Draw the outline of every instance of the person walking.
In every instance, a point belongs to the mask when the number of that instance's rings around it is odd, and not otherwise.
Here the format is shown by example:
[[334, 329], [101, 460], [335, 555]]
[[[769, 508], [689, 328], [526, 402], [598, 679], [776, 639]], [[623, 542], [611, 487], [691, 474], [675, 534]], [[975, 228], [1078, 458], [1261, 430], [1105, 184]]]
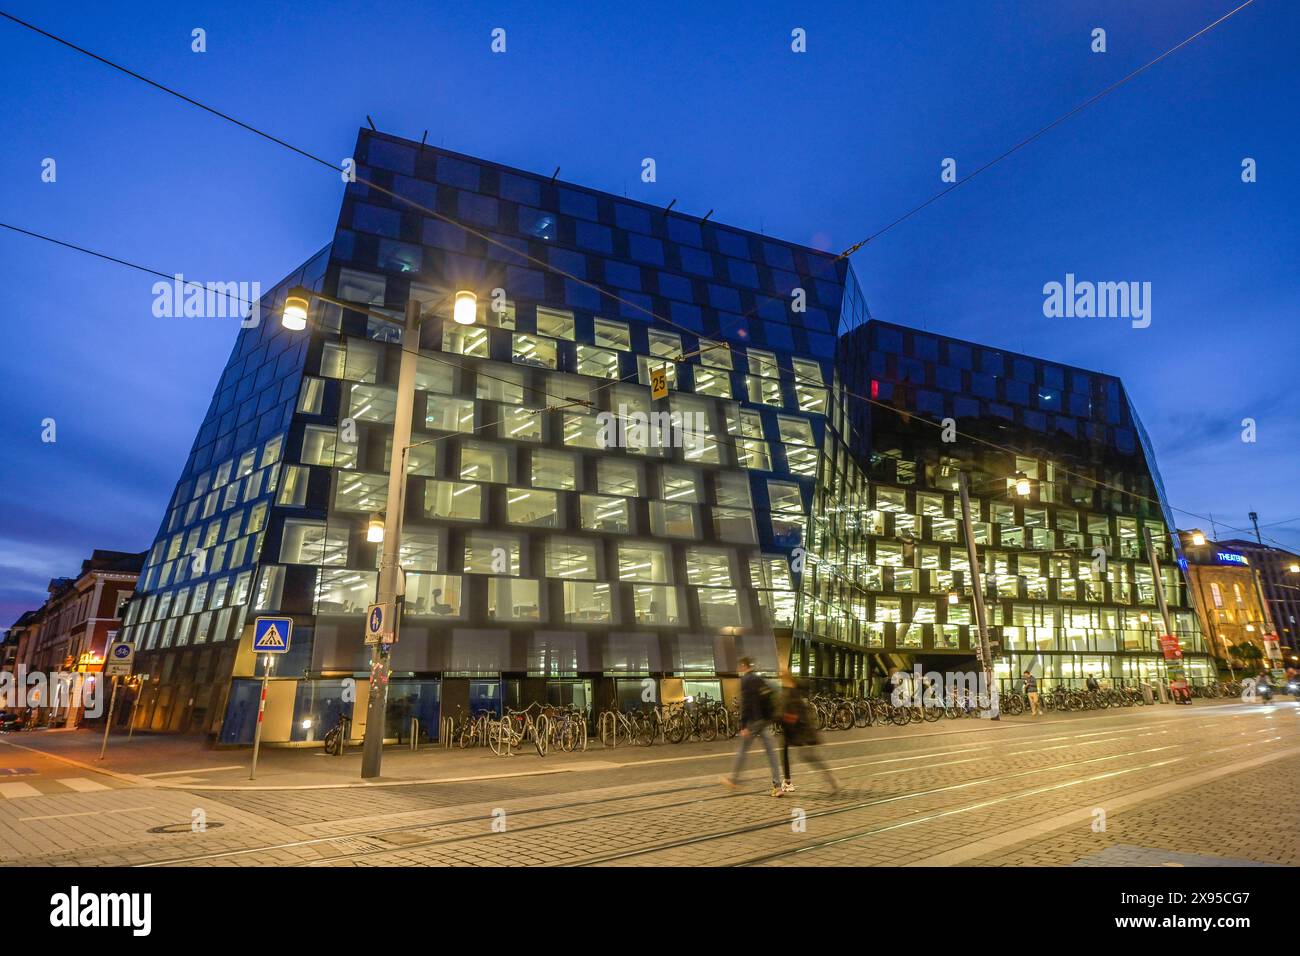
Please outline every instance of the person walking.
[[747, 657], [742, 657], [738, 663], [741, 676], [740, 689], [741, 693], [740, 738], [730, 774], [722, 776], [720, 783], [732, 790], [738, 790], [737, 779], [742, 769], [747, 751], [756, 739], [762, 743], [770, 767], [772, 784], [771, 795], [775, 798], [783, 795], [775, 753], [767, 731], [775, 711], [772, 689], [754, 672], [753, 661]]
[[1031, 710], [1031, 716], [1037, 716], [1041, 715], [1040, 706], [1040, 700], [1037, 681], [1033, 674], [1027, 670], [1023, 672], [1024, 690], [1029, 699]]
[[812, 712], [802, 682], [789, 673], [783, 673], [781, 680], [783, 689], [781, 701], [780, 717], [783, 732], [782, 749], [783, 791], [789, 793], [795, 790], [790, 770], [789, 751], [791, 746], [804, 748], [803, 753], [805, 760], [826, 776], [832, 795], [838, 792], [839, 787], [830, 769], [821, 758], [816, 749], [820, 742], [819, 734], [812, 719]]

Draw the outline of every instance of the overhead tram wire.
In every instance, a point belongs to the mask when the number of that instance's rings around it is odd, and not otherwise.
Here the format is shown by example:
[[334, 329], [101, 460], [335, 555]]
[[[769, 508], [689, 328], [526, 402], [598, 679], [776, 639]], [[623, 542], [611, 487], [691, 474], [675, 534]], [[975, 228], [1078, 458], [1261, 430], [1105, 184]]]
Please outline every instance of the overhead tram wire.
[[846, 258], [866, 245], [979, 175], [1012, 155], [1075, 115], [1085, 110], [1196, 39], [1206, 34], [1245, 8], [1253, 4], [1254, 0], [1246, 0], [1238, 6], [1162, 53], [1061, 115], [978, 168], [922, 202], [872, 234], [854, 244], [839, 254], [838, 259]]
[[[152, 275], [174, 280], [174, 275], [170, 275], [122, 258], [99, 252], [77, 244], [56, 239], [43, 234], [0, 222], [0, 226], [27, 237], [38, 239], [97, 258]], [[481, 365], [477, 363], [471, 365], [451, 361], [431, 350], [408, 349], [403, 342], [401, 349], [418, 357], [453, 368], [473, 371], [479, 376], [517, 387], [519, 383], [494, 376], [481, 370]], [[858, 394], [840, 385], [839, 390], [843, 395], [924, 423], [933, 427], [942, 429], [943, 425], [908, 410]], [[1061, 473], [1099, 487], [1163, 508], [1165, 504], [1157, 499], [1134, 492], [1058, 466]], [[562, 405], [550, 405], [537, 411], [553, 411], [582, 406], [583, 401], [567, 395], [557, 395], [542, 388], [524, 385], [525, 389], [549, 399], [564, 399], [568, 404]], [[958, 436], [1012, 456], [1021, 454], [1018, 450], [960, 431], [954, 431]], [[1211, 520], [1208, 516], [1169, 505], [1170, 510], [1207, 522]], [[625, 383], [631, 379], [631, 374], [622, 379], [607, 381], [587, 394], [592, 395], [604, 388]], [[874, 450], [871, 454], [902, 461], [911, 461], [904, 456]], [[736, 442], [726, 438], [709, 436], [717, 444], [734, 448], [738, 447]], [[785, 368], [777, 363], [778, 372], [788, 373], [797, 381], [801, 380], [799, 374], [792, 368]], [[424, 444], [433, 444], [464, 433], [457, 432], [431, 440]], [[470, 433], [500, 425], [499, 420], [476, 427]], [[1224, 525], [1226, 529], [1246, 533], [1253, 530]], [[1286, 546], [1270, 536], [1264, 536], [1286, 550]], [[624, 421], [629, 421], [628, 417], [615, 414], [615, 418]], [[198, 284], [192, 281], [186, 284]]]
[[[4, 11], [0, 11], [0, 16], [66, 47], [228, 122], [338, 173], [345, 171], [326, 159], [159, 82], [51, 32]], [[520, 251], [473, 227], [366, 179], [358, 177], [356, 181], [416, 210], [459, 228], [521, 259], [592, 290], [605, 297], [646, 315], [651, 319], [693, 336], [700, 333], [597, 285]], [[722, 338], [725, 332], [747, 319], [758, 315], [760, 306], [740, 315], [719, 329], [718, 336]], [[629, 375], [620, 380], [600, 385], [590, 391], [588, 398], [611, 385], [630, 380], [633, 376]], [[719, 342], [700, 350], [731, 349], [727, 342]]]
[[[1241, 4], [1022, 140], [973, 172], [842, 252], [835, 260], [844, 259], [860, 248], [994, 165], [1011, 155], [1076, 114], [1082, 111], [1252, 4], [1255, 0], [1245, 0]], [[5, 11], [0, 11], [2, 17], [202, 110], [339, 173], [344, 170], [326, 159], [163, 84]], [[359, 178], [355, 181], [459, 228], [540, 267], [578, 283], [602, 295], [647, 315], [652, 319], [691, 334], [695, 331], [556, 267], [528, 255], [456, 220], [374, 183]], [[737, 318], [742, 320], [756, 314], [756, 309]], [[725, 328], [736, 325], [734, 320]]]
[[[1093, 104], [1252, 4], [1254, 0], [1246, 1], [1024, 139], [978, 169], [843, 252], [836, 259], [844, 258], [953, 190]], [[321, 157], [102, 56], [7, 12], [0, 10], [0, 16], [215, 116], [326, 167], [336, 173], [343, 173], [342, 168]], [[411, 207], [462, 229], [507, 252], [580, 284], [604, 296], [647, 315], [651, 318], [691, 335], [698, 333], [654, 312], [505, 244], [489, 235], [374, 183], [358, 178], [359, 182]], [[1161, 501], [1061, 468], [1061, 473], [1163, 508]], [[958, 432], [963, 437], [1010, 454], [1019, 454], [1014, 449]], [[843, 389], [846, 395], [903, 414], [908, 412]], [[1208, 517], [1168, 505], [1171, 509], [1207, 522]], [[591, 390], [589, 395], [620, 382], [611, 381]], [[936, 427], [942, 426], [921, 418]]]
[[[28, 237], [37, 239], [107, 261], [174, 282], [178, 277], [174, 274], [170, 275], [142, 265], [79, 245], [0, 221], [0, 227]], [[218, 292], [229, 301], [234, 301], [251, 307], [256, 303], [223, 289]], [[196, 280], [181, 280], [182, 285], [195, 286], [207, 292], [206, 285]]]
[[[524, 384], [494, 375], [484, 370], [480, 359], [470, 363], [452, 361], [446, 357], [449, 353], [408, 348], [404, 342], [398, 345], [402, 352], [454, 369], [473, 371], [477, 377], [524, 389], [549, 401], [545, 407], [521, 406], [537, 411], [562, 411], [570, 408], [591, 407], [591, 402], [566, 394], [557, 394], [544, 387]], [[141, 272], [171, 280], [174, 276], [127, 260], [0, 221], [0, 226], [22, 235], [44, 241]], [[501, 425], [505, 419], [498, 419], [475, 427], [466, 432], [455, 432], [412, 444], [431, 445], [464, 434], [472, 434]], [[589, 397], [604, 388], [626, 383], [640, 373], [633, 373], [620, 379], [606, 381], [588, 393]], [[738, 448], [737, 444], [726, 437], [709, 435], [707, 439], [720, 446]], [[261, 299], [251, 302], [226, 291], [227, 297], [251, 306], [259, 303]], [[633, 418], [610, 411], [612, 419], [622, 422], [635, 422]], [[186, 284], [205, 288], [195, 280], [187, 280]], [[550, 400], [561, 400], [565, 404], [549, 404]], [[697, 352], [682, 357], [701, 354]]]
[[[346, 172], [343, 168], [320, 156], [292, 144], [283, 139], [133, 70], [5, 11], [0, 11], [0, 16], [159, 90], [321, 165], [338, 174]], [[517, 257], [586, 287], [618, 303], [643, 313], [655, 320], [692, 335], [694, 331], [586, 280], [534, 257], [466, 224], [368, 180], [358, 177], [354, 181], [403, 203], [420, 212], [448, 223]]]

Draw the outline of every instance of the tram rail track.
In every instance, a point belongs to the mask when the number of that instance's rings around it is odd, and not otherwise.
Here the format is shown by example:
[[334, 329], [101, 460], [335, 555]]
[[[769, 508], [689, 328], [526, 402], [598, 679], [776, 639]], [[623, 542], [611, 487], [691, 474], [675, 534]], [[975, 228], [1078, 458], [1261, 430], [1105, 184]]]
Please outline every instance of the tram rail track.
[[[446, 820], [425, 820], [384, 827], [374, 827], [276, 844], [234, 849], [138, 864], [145, 867], [174, 866], [280, 852], [301, 847], [370, 839], [423, 830], [446, 830], [459, 825], [484, 822], [481, 812]], [[997, 757], [997, 749], [1030, 743], [1019, 735], [1014, 739], [991, 740], [972, 747], [916, 754], [870, 755], [873, 759], [836, 767], [837, 772], [944, 756], [957, 756], [961, 759], [920, 767], [909, 767], [866, 774], [862, 779], [924, 769], [937, 769]], [[1100, 759], [1117, 759], [1118, 755], [1106, 755], [1049, 767], [1016, 771], [940, 787], [887, 796], [875, 800], [811, 811], [809, 817], [831, 815], [986, 784], [1027, 774], [1048, 772]], [[640, 813], [652, 813], [733, 798], [733, 794], [711, 794], [682, 800], [564, 818], [509, 830], [513, 834], [571, 826]], [[710, 791], [717, 785], [711, 781], [638, 793], [614, 794], [590, 800], [580, 800], [510, 811], [513, 817], [612, 805], [626, 801]], [[381, 847], [372, 847], [311, 861], [305, 865], [330, 865], [406, 851], [490, 838], [496, 834], [484, 833], [436, 836], [429, 839]], [[572, 863], [566, 865], [593, 865], [772, 827], [789, 825], [788, 817], [775, 821], [765, 821], [602, 857]], [[1168, 721], [1157, 720], [1126, 728], [1040, 738], [1042, 744], [1071, 739], [1078, 745], [1116, 743], [1132, 737], [1158, 734]], [[1223, 717], [1207, 715], [1192, 726], [1179, 722], [1184, 729], [1199, 731], [1207, 727], [1221, 728]], [[1052, 751], [1060, 748], [1047, 746], [1013, 752], [1017, 755]], [[1201, 742], [1199, 738], [1170, 746], [1185, 747]], [[1124, 757], [1143, 751], [1130, 751]]]

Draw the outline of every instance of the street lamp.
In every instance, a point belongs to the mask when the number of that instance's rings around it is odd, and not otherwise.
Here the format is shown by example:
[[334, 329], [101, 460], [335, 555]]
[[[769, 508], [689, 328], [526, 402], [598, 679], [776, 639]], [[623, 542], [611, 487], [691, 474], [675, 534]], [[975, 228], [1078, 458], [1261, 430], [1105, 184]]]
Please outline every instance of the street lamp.
[[1191, 533], [1191, 543], [1193, 546], [1200, 547], [1206, 545], [1206, 539], [1204, 535], [1201, 531], [1198, 530]]
[[1018, 496], [1023, 497], [1029, 497], [1031, 493], [1031, 484], [1029, 478], [1022, 472], [1017, 472], [1015, 478], [1015, 490]]
[[474, 325], [477, 318], [477, 297], [474, 292], [462, 290], [455, 294], [453, 314], [453, 318], [456, 323], [464, 325]]
[[293, 331], [301, 331], [306, 328], [309, 303], [306, 297], [296, 294], [290, 294], [286, 299], [281, 321], [284, 328]]
[[[401, 615], [400, 597], [402, 590], [400, 562], [403, 516], [402, 502], [406, 475], [405, 456], [411, 437], [421, 312], [421, 303], [415, 299], [407, 300], [394, 415], [385, 516], [372, 515], [367, 525], [367, 541], [381, 544], [376, 603], [384, 608], [384, 615], [391, 623], [372, 654], [361, 772], [362, 779], [380, 775], [389, 673], [389, 648], [398, 638]], [[392, 315], [370, 309], [358, 303], [344, 301], [301, 287], [294, 287], [287, 296], [282, 322], [286, 329], [301, 330], [306, 326], [307, 300], [315, 298], [393, 325], [397, 321]], [[459, 324], [473, 325], [477, 317], [477, 297], [473, 291], [459, 290], [454, 295], [453, 319]]]

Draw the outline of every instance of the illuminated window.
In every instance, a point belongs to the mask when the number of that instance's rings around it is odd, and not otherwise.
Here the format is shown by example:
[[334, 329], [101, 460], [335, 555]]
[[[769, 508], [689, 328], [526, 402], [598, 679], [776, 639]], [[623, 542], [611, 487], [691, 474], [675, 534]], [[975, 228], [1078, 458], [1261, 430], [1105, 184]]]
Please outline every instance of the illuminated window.
[[550, 528], [559, 527], [558, 504], [558, 496], [555, 492], [532, 489], [516, 488], [507, 488], [507, 519], [508, 523]]
[[699, 358], [702, 365], [720, 369], [732, 370], [733, 366], [732, 356], [729, 346], [725, 343], [703, 338], [699, 338]]
[[482, 487], [476, 484], [437, 480], [426, 480], [425, 485], [424, 509], [426, 517], [478, 521], [482, 516]]
[[677, 466], [663, 465], [660, 474], [660, 495], [664, 500], [694, 503], [702, 503], [702, 487], [700, 476], [696, 470]]
[[810, 422], [805, 419], [788, 416], [777, 416], [778, 427], [781, 441], [791, 444], [802, 445], [814, 445], [814, 437]]
[[480, 326], [467, 326], [456, 323], [450, 319], [446, 319], [443, 326], [442, 350], [450, 353], [482, 358], [488, 358], [488, 329]]
[[538, 409], [523, 407], [508, 407], [500, 410], [499, 427], [499, 437], [527, 441], [542, 441], [542, 415]]
[[694, 370], [695, 394], [731, 399], [733, 396], [729, 372], [711, 369], [698, 365]]
[[464, 557], [464, 570], [468, 573], [507, 575], [520, 575], [520, 538], [516, 535], [474, 532], [466, 535]]
[[513, 336], [513, 348], [512, 359], [515, 363], [550, 369], [557, 369], [557, 350], [555, 340], [543, 337], [516, 333]]
[[827, 397], [826, 389], [808, 386], [801, 383], [796, 383], [795, 388], [796, 404], [799, 410], [806, 413], [825, 414]]
[[609, 583], [566, 580], [563, 585], [564, 621], [572, 623], [609, 623], [612, 618], [612, 587]]
[[762, 378], [754, 375], [747, 375], [746, 381], [748, 400], [753, 403], [759, 403], [779, 407], [783, 406], [783, 401], [780, 383], [777, 379]]
[[486, 482], [509, 482], [510, 476], [509, 457], [505, 448], [501, 446], [479, 441], [467, 441], [460, 449], [460, 470], [459, 477], [467, 481]]
[[335, 478], [336, 484], [334, 500], [334, 509], [342, 511], [377, 512], [384, 510], [387, 497], [388, 476], [384, 474], [370, 474], [354, 472], [336, 472]]
[[791, 362], [796, 382], [814, 385], [823, 385], [824, 381], [820, 365], [815, 362], [796, 358], [792, 358]]
[[693, 505], [659, 501], [650, 501], [649, 506], [651, 533], [657, 536], [691, 538], [696, 536], [695, 509]]
[[561, 490], [572, 490], [576, 488], [576, 455], [569, 453], [544, 449], [535, 449], [532, 453], [532, 486], [542, 488], [551, 488]]
[[511, 621], [540, 621], [539, 590], [539, 582], [535, 579], [490, 577], [488, 581], [488, 598], [487, 615], [490, 620]]
[[523, 404], [525, 392], [526, 372], [520, 369], [502, 367], [495, 365], [487, 367], [481, 367], [476, 381], [476, 397], [481, 400], [491, 400], [516, 405]]
[[368, 605], [374, 602], [377, 583], [377, 573], [349, 570], [320, 570], [318, 576], [315, 597], [317, 614], [351, 614], [364, 615]]
[[736, 543], [757, 544], [757, 538], [752, 510], [743, 509], [714, 507], [712, 511], [714, 531], [719, 540]]
[[619, 358], [617, 352], [584, 345], [578, 345], [576, 350], [577, 354], [577, 363], [576, 370], [578, 374], [607, 379], [619, 379]]
[[431, 430], [458, 432], [470, 432], [474, 430], [474, 418], [475, 402], [470, 399], [460, 399], [429, 395], [426, 400], [425, 427]]
[[385, 386], [358, 384], [351, 385], [349, 391], [348, 416], [358, 421], [367, 421], [390, 423], [394, 420], [396, 405], [396, 389]]
[[563, 416], [563, 424], [564, 446], [569, 447], [577, 447], [591, 449], [601, 449], [605, 447], [602, 434], [601, 419], [594, 415], [567, 411]]
[[593, 541], [565, 538], [552, 538], [546, 544], [546, 576], [580, 580], [593, 580], [597, 578], [597, 546]]
[[685, 556], [687, 584], [709, 587], [730, 587], [734, 585], [732, 552], [725, 549], [699, 548], [687, 548]]
[[623, 351], [631, 351], [631, 341], [629, 328], [626, 323], [597, 318], [594, 321], [594, 340], [596, 345]]
[[575, 323], [573, 314], [566, 311], [553, 309], [542, 306], [536, 308], [537, 322], [536, 326], [538, 334], [557, 339], [574, 340], [575, 336]]
[[642, 494], [641, 485], [641, 467], [637, 462], [614, 458], [604, 457], [597, 460], [597, 479], [598, 489], [602, 494], [638, 497]]
[[649, 625], [677, 625], [681, 623], [681, 616], [677, 589], [669, 586], [649, 585], [635, 585], [633, 589], [633, 609], [636, 622]]
[[630, 515], [628, 500], [622, 497], [610, 497], [583, 493], [580, 498], [581, 526], [588, 530], [626, 534], [631, 532]]
[[463, 577], [454, 575], [408, 572], [406, 576], [404, 613], [440, 617], [461, 617]]
[[620, 544], [618, 549], [619, 579], [623, 581], [632, 581], [644, 583], [671, 583], [671, 567], [670, 554], [667, 546], [656, 544]]
[[[289, 507], [305, 507], [309, 472], [308, 468], [299, 466], [287, 465], [284, 469], [284, 479], [281, 485], [277, 501], [278, 505]], [[258, 509], [255, 505], [254, 512]]]

